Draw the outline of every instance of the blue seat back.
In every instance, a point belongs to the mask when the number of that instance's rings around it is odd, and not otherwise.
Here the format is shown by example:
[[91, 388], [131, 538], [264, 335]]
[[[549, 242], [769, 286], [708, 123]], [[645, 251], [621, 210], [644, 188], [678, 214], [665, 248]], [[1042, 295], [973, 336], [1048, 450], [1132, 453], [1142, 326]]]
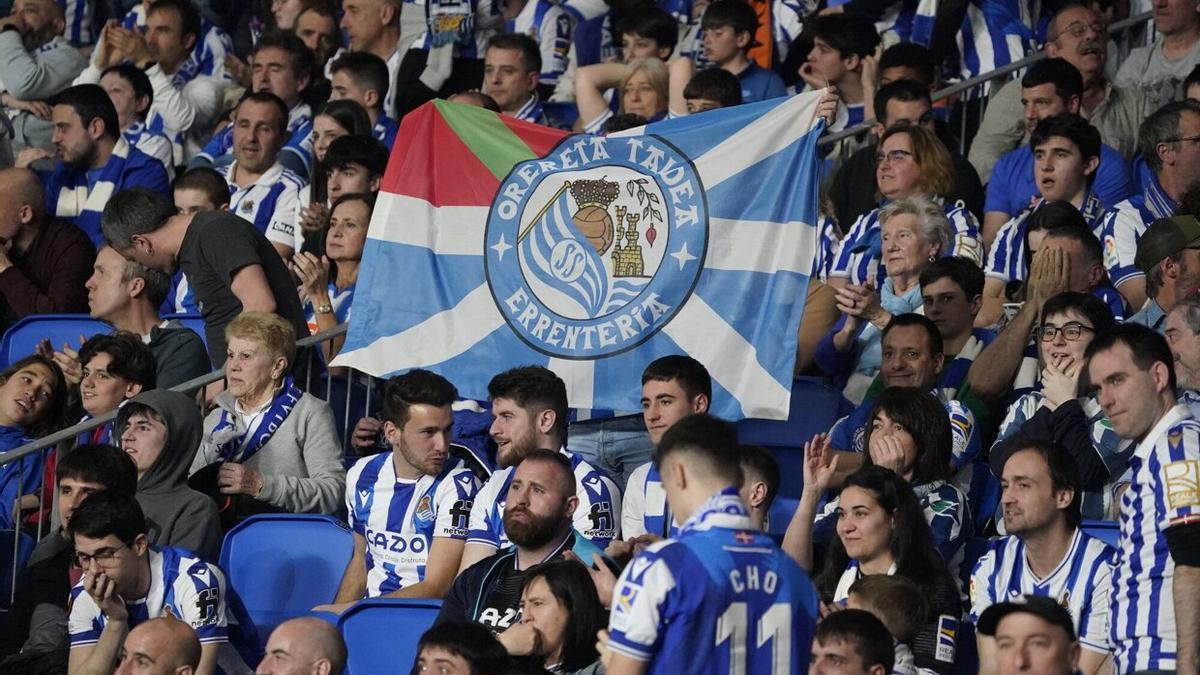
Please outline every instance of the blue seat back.
[[1120, 535], [1120, 527], [1118, 521], [1084, 520], [1081, 524], [1082, 530], [1087, 534], [1103, 541], [1111, 546], [1116, 547], [1118, 546]]
[[198, 334], [201, 339], [207, 348], [207, 337], [203, 317], [198, 314], [180, 313], [164, 315], [163, 318], [169, 320], [177, 320], [187, 328]]
[[969, 588], [971, 575], [975, 565], [987, 550], [989, 545], [990, 539], [985, 537], [970, 537], [964, 545], [963, 554], [963, 560], [961, 564], [959, 577], [962, 580], [963, 588]]
[[314, 606], [332, 602], [352, 553], [353, 537], [348, 525], [330, 516], [311, 514], [260, 514], [249, 518], [227, 532], [221, 551], [220, 565], [227, 575], [230, 588], [240, 601], [253, 624], [260, 640], [265, 641], [275, 626], [290, 618], [306, 615]]
[[774, 535], [783, 535], [798, 507], [799, 500], [795, 498], [777, 495], [771, 506], [768, 515], [768, 533]]
[[96, 334], [112, 332], [113, 327], [99, 320], [92, 319], [88, 314], [43, 314], [26, 317], [13, 324], [5, 333], [0, 344], [0, 368], [4, 368], [21, 359], [34, 353], [37, 346], [43, 339], [48, 339], [56, 350], [60, 349], [64, 343], [69, 343], [75, 349], [80, 348], [80, 337], [88, 338]]
[[372, 675], [378, 673], [407, 673], [416, 661], [418, 639], [432, 625], [440, 610], [441, 600], [375, 598], [360, 601], [340, 616], [338, 626], [349, 652], [346, 675]]
[[35, 540], [28, 535], [12, 530], [0, 530], [0, 610], [9, 608], [14, 582], [14, 577], [25, 565], [35, 546]]
[[818, 433], [827, 432], [839, 418], [849, 412], [850, 407], [840, 393], [818, 378], [800, 377], [793, 381], [788, 420], [743, 419], [737, 423], [740, 443], [766, 446], [771, 450], [779, 465], [781, 475], [788, 478], [781, 483], [780, 496], [798, 497], [803, 487], [803, 444]]

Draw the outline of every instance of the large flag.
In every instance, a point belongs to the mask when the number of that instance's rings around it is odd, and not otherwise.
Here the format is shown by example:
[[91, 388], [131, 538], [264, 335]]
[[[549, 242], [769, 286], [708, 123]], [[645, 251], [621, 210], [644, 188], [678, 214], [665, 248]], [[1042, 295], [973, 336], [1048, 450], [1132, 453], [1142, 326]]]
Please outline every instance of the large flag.
[[566, 133], [444, 101], [431, 102], [404, 118], [369, 229], [347, 341], [334, 363], [382, 377], [419, 366], [439, 372], [455, 383], [463, 396], [484, 400], [491, 377], [515, 365], [543, 364], [565, 380], [573, 408], [640, 410], [640, 373], [655, 357], [685, 353], [704, 363], [714, 379], [713, 412], [729, 419], [787, 417], [798, 327], [817, 246], [817, 140], [822, 126], [815, 114], [820, 92], [658, 122], [606, 138]]

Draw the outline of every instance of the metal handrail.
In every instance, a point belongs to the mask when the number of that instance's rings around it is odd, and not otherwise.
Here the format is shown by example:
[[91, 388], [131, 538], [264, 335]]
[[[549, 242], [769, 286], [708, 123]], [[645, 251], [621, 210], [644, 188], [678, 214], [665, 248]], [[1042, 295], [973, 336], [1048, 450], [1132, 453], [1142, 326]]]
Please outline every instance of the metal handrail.
[[[73, 425], [0, 455], [0, 467], [38, 451], [44, 450], [115, 419], [118, 411], [114, 410], [104, 414]], [[171, 390], [185, 393], [192, 392], [224, 377], [224, 372], [222, 368], [172, 387]], [[346, 333], [348, 324], [344, 323], [297, 341], [297, 347], [313, 347], [332, 338]]]
[[[931, 98], [935, 102], [946, 99], [1026, 67], [1046, 57], [1044, 49], [1033, 53], [1019, 60], [997, 68], [993, 70], [945, 87], [933, 93]], [[825, 135], [818, 141], [818, 146], [826, 146], [847, 138], [858, 136], [870, 130], [875, 124], [874, 119], [842, 130]], [[1110, 34], [1115, 34], [1148, 21], [1152, 18], [1153, 12], [1148, 11], [1111, 24], [1107, 29]]]

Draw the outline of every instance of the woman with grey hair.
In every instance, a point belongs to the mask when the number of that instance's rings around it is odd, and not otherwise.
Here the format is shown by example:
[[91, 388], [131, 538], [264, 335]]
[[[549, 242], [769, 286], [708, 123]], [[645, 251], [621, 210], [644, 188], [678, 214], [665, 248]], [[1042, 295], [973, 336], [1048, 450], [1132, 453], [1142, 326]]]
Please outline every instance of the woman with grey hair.
[[845, 396], [855, 404], [860, 403], [881, 365], [881, 338], [883, 330], [894, 315], [917, 311], [923, 306], [919, 279], [922, 272], [946, 250], [952, 237], [951, 228], [942, 206], [932, 199], [918, 196], [899, 199], [882, 208], [879, 214], [881, 237], [880, 256], [887, 275], [877, 291], [870, 285], [850, 284], [836, 291], [837, 307], [844, 315], [817, 347], [815, 363], [830, 376], [846, 376]]

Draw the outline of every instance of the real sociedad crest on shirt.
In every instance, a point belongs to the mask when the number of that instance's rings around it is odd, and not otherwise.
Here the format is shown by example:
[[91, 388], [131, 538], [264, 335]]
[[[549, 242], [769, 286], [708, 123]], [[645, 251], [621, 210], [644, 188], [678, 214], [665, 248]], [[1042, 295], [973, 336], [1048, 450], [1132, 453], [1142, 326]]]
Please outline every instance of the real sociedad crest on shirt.
[[691, 294], [702, 272], [709, 238], [707, 202], [693, 163], [674, 146], [655, 135], [622, 138], [568, 137], [545, 157], [518, 163], [503, 181], [490, 211], [486, 232], [485, 270], [491, 293], [507, 323], [522, 340], [541, 353], [568, 359], [590, 359], [619, 353], [643, 343], [668, 323]]

